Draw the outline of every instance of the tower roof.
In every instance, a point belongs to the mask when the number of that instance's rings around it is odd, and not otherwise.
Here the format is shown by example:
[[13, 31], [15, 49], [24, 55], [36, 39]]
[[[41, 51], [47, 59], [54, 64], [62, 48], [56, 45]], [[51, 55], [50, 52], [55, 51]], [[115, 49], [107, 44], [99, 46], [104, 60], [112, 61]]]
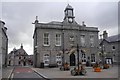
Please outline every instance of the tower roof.
[[71, 5], [68, 4], [66, 8], [65, 7], [65, 11], [67, 9], [73, 9]]

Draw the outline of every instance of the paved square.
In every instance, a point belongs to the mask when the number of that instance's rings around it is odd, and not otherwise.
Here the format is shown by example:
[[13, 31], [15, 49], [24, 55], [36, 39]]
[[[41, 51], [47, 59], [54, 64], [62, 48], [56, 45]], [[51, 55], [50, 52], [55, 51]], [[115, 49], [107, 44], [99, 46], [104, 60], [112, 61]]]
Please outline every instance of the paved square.
[[87, 68], [86, 66], [87, 74], [84, 76], [72, 76], [70, 72], [71, 71], [60, 71], [59, 68], [43, 68], [45, 69], [37, 68], [33, 68], [33, 69], [42, 75], [48, 78], [118, 78], [118, 67], [116, 66], [112, 67], [108, 68], [110, 69], [102, 69], [102, 71], [100, 72], [95, 72], [94, 73], [93, 68], [89, 67], [91, 68]]

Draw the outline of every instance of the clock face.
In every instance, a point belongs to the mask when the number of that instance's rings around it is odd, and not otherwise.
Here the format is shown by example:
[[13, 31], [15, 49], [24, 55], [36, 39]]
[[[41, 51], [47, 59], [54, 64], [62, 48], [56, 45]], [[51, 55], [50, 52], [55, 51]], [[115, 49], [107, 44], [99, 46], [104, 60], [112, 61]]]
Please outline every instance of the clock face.
[[71, 23], [74, 21], [72, 20], [74, 19], [70, 18], [67, 20]]

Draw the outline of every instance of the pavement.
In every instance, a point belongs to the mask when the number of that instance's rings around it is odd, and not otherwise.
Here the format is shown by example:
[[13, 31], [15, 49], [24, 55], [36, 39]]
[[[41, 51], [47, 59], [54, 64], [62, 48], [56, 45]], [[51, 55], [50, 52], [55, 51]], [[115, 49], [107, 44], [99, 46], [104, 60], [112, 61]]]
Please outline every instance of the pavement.
[[2, 69], [2, 78], [9, 78], [14, 68], [13, 66], [9, 67], [6, 67]]
[[[118, 68], [117, 66], [111, 67], [108, 69], [102, 69], [102, 71], [100, 72], [94, 72], [92, 67], [86, 67], [87, 73], [85, 76], [79, 76], [81, 75], [77, 76], [72, 76], [70, 72], [71, 71], [60, 71], [59, 68], [35, 68], [27, 66], [25, 67], [14, 67], [16, 68], [12, 67], [9, 67], [2, 69], [3, 74], [2, 75], [3, 78], [7, 78], [10, 77], [11, 71], [12, 73], [11, 79], [12, 78], [14, 80], [21, 80], [25, 79], [26, 80], [26, 79], [31, 80], [44, 80], [49, 79], [54, 80], [58, 80], [62, 78], [65, 78], [61, 80], [65, 80], [68, 78], [68, 80], [80, 80], [81, 77], [82, 80], [86, 79], [85, 80], [88, 78], [92, 78], [90, 79], [95, 78], [105, 78], [105, 79], [108, 78], [118, 78]], [[99, 80], [102, 80], [104, 79], [102, 79]], [[111, 79], [107, 79], [109, 80]]]
[[72, 76], [70, 72], [71, 71], [60, 71], [59, 68], [31, 68], [40, 74], [47, 78], [52, 78], [50, 79], [57, 78], [118, 78], [118, 66], [113, 66], [115, 67], [111, 67], [108, 69], [102, 69], [102, 71], [100, 72], [94, 72], [92, 67], [86, 67], [87, 73], [85, 76]]
[[2, 79], [2, 68], [0, 68], [0, 80]]

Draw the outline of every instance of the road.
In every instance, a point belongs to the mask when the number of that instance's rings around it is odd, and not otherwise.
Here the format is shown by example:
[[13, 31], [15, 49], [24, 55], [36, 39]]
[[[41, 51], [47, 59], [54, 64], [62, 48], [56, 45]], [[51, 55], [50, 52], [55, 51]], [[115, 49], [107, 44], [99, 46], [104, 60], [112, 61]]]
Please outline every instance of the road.
[[11, 79], [14, 80], [28, 80], [26, 79], [31, 80], [47, 80], [45, 79], [36, 73], [29, 67], [15, 67], [11, 76]]

